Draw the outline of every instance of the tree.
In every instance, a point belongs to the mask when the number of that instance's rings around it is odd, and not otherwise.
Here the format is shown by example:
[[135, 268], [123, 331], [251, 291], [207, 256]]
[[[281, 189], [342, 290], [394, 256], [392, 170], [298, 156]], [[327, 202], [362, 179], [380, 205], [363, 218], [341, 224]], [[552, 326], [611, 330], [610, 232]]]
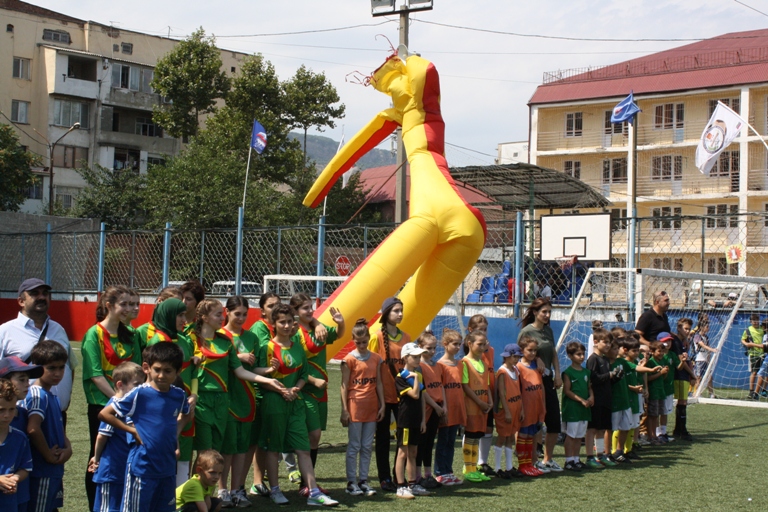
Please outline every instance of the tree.
[[216, 99], [225, 98], [230, 88], [230, 80], [221, 69], [222, 63], [219, 50], [215, 45], [215, 37], [206, 38], [204, 30], [200, 28], [187, 39], [179, 43], [173, 50], [158, 61], [155, 68], [152, 86], [155, 91], [166, 98], [171, 103], [155, 106], [153, 119], [171, 135], [175, 137], [187, 137], [197, 134], [201, 114], [211, 113], [215, 111]]
[[0, 124], [0, 211], [17, 211], [27, 198], [27, 189], [34, 184], [36, 179], [31, 172], [31, 167], [39, 163], [39, 159], [24, 149], [19, 143], [18, 137], [11, 126], [4, 124]]
[[144, 208], [144, 202], [146, 194], [146, 176], [129, 170], [115, 171], [97, 165], [92, 168], [82, 168], [77, 171], [85, 181], [88, 186], [78, 195], [73, 214], [77, 217], [96, 218], [105, 223], [108, 228], [115, 229], [134, 229], [142, 227], [146, 220], [146, 214]]
[[286, 102], [286, 109], [291, 121], [291, 128], [301, 128], [304, 133], [304, 162], [306, 166], [307, 131], [311, 128], [317, 128], [320, 132], [324, 127], [335, 128], [335, 119], [340, 119], [344, 117], [345, 105], [341, 104], [336, 107], [332, 106], [341, 101], [334, 86], [326, 80], [324, 73], [314, 73], [303, 65], [297, 71], [293, 78], [285, 84]]

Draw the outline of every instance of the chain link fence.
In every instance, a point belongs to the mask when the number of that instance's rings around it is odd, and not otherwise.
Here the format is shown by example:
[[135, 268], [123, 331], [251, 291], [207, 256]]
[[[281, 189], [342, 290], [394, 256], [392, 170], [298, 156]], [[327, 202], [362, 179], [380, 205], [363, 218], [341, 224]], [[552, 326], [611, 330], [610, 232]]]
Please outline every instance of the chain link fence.
[[[171, 231], [145, 231], [0, 234], [0, 292], [14, 292], [22, 280], [31, 277], [47, 278], [57, 293], [92, 293], [111, 285], [123, 284], [145, 293], [153, 293], [162, 288], [164, 269], [171, 284], [198, 278], [215, 296], [233, 293], [236, 276], [237, 230]], [[681, 216], [667, 215], [638, 219], [635, 245], [637, 266], [647, 268], [760, 277], [768, 274], [768, 215], [760, 213], [741, 214], [716, 212], [706, 216]], [[518, 284], [524, 303], [540, 295], [550, 295], [555, 303], [569, 304], [578, 291], [588, 267], [627, 267], [629, 219], [617, 218], [613, 220], [612, 259], [607, 262], [540, 261], [540, 225], [538, 221], [524, 221], [522, 227], [522, 257], [519, 263], [522, 280]], [[259, 295], [264, 276], [272, 274], [317, 275], [318, 225], [272, 228], [247, 228], [243, 229], [242, 260], [243, 293]], [[488, 222], [485, 248], [458, 291], [464, 303], [510, 304], [514, 302], [517, 239], [515, 220]], [[325, 226], [323, 275], [338, 276], [335, 263], [342, 256], [349, 260], [351, 274], [397, 226], [387, 225]], [[310, 281], [299, 285], [306, 292], [315, 295], [315, 283]], [[338, 283], [324, 283], [323, 296], [331, 295]], [[164, 259], [166, 239], [168, 257]]]

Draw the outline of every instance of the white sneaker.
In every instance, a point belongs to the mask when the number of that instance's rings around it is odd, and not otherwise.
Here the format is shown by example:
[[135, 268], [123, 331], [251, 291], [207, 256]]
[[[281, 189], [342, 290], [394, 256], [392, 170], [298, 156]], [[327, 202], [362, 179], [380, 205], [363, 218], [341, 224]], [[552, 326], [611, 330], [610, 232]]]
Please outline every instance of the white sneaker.
[[362, 490], [357, 484], [353, 483], [349, 483], [346, 488], [346, 493], [352, 496], [359, 496], [363, 494]]
[[551, 472], [551, 468], [549, 468], [541, 461], [537, 461], [533, 464], [536, 469], [537, 469], [543, 473], [547, 474]]
[[417, 496], [427, 496], [431, 494], [430, 492], [420, 485], [419, 484], [415, 484], [410, 486], [410, 490], [412, 495]]
[[316, 496], [312, 497], [312, 496], [308, 497], [307, 501], [307, 505], [314, 506], [327, 506], [331, 507], [339, 505], [337, 501], [322, 493], [321, 493]]
[[231, 491], [232, 502], [236, 508], [246, 508], [251, 506], [251, 502], [248, 500], [244, 489], [241, 488], [236, 490]]
[[549, 461], [544, 464], [546, 468], [553, 472], [562, 472], [563, 468], [558, 465], [556, 461], [552, 460]]
[[221, 501], [221, 508], [230, 508], [234, 506], [232, 501], [232, 497], [230, 491], [226, 489], [218, 489], [218, 497]]
[[290, 502], [289, 501], [280, 490], [276, 490], [278, 491], [272, 491], [270, 494], [270, 500], [277, 505], [282, 505], [287, 504]]
[[363, 481], [358, 484], [359, 489], [363, 492], [366, 497], [374, 496], [377, 492], [373, 487], [369, 486], [367, 482]]
[[415, 499], [415, 496], [407, 486], [402, 486], [404, 487], [398, 487], [396, 496], [399, 498], [406, 499]]

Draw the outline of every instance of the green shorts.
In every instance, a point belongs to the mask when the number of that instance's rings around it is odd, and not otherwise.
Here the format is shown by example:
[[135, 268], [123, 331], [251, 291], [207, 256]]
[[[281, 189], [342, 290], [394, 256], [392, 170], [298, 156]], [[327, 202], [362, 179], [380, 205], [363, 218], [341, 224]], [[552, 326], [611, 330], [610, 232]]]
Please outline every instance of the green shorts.
[[221, 450], [226, 428], [230, 417], [229, 410], [229, 398], [227, 393], [200, 393], [195, 411], [195, 435], [194, 448], [199, 451], [210, 449]]
[[178, 440], [179, 446], [180, 455], [178, 460], [184, 462], [191, 462], [194, 448], [194, 438], [192, 437], [179, 436]]
[[[325, 430], [325, 425], [322, 420], [320, 402], [305, 394], [306, 415], [307, 429], [309, 433], [318, 430]], [[326, 421], [327, 419], [327, 403], [326, 405], [325, 411], [326, 413]]]
[[688, 381], [680, 380], [674, 380], [674, 391], [673, 395], [675, 400], [688, 400], [688, 395], [690, 388], [690, 384]]
[[265, 392], [262, 402], [261, 412], [261, 423], [258, 446], [267, 451], [283, 453], [292, 452], [297, 450], [310, 451], [306, 414], [306, 405], [304, 399], [298, 399], [292, 402], [287, 402], [277, 393]]
[[247, 453], [251, 440], [251, 423], [239, 421], [231, 417], [227, 424], [221, 449], [221, 454], [228, 455], [242, 454]]

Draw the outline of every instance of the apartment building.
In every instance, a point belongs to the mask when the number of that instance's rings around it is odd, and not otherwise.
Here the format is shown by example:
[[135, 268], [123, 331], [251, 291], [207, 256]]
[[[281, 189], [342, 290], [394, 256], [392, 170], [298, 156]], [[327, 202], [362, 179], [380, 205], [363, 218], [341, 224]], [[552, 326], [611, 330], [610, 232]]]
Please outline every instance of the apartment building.
[[[637, 157], [636, 178], [638, 217], [679, 217], [673, 220], [650, 220], [639, 225], [639, 266], [716, 273], [754, 275], [758, 268], [768, 272], [768, 155], [761, 140], [768, 134], [768, 29], [724, 35], [605, 67], [545, 73], [543, 83], [530, 99], [530, 163], [564, 172], [595, 187], [614, 204], [611, 211], [617, 218], [627, 216], [627, 160], [629, 147], [628, 126], [610, 123], [612, 108], [632, 91], [642, 112], [637, 115]], [[718, 101], [722, 101], [742, 115], [760, 134], [745, 130], [722, 154], [709, 176], [702, 175], [695, 165], [694, 153], [704, 128]], [[618, 266], [626, 263], [626, 222], [616, 222], [613, 235], [613, 252]], [[729, 264], [724, 256], [725, 249], [734, 243], [746, 248], [747, 260], [739, 264]], [[678, 218], [691, 215], [711, 217], [694, 221]]]
[[[30, 190], [21, 211], [40, 214], [49, 201], [49, 167], [52, 153], [54, 200], [65, 208], [72, 207], [79, 192], [86, 185], [75, 169], [82, 165], [100, 165], [106, 168], [146, 173], [149, 166], [179, 152], [183, 141], [169, 136], [152, 121], [152, 108], [166, 100], [153, 91], [150, 85], [156, 61], [172, 49], [179, 41], [79, 19], [17, 0], [0, 0], [0, 84], [0, 122], [15, 125], [22, 145], [41, 157], [41, 167], [32, 170], [41, 178]], [[222, 50], [222, 69], [230, 75], [235, 74], [246, 54]]]

